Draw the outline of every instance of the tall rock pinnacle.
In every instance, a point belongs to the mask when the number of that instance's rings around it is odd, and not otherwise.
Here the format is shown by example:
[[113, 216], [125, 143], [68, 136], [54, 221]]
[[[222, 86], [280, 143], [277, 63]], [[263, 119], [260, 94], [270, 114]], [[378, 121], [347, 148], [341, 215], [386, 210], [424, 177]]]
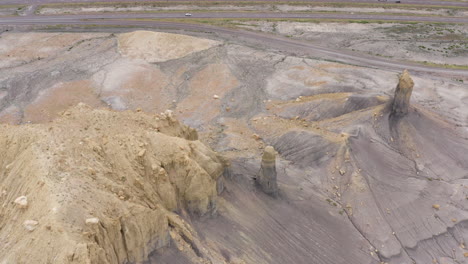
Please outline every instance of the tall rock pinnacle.
[[407, 70], [404, 70], [402, 75], [400, 77], [399, 82], [396, 88], [394, 97], [392, 105], [392, 110], [391, 115], [397, 117], [405, 116], [408, 112], [410, 104], [410, 99], [413, 89], [414, 83]]
[[264, 153], [262, 158], [261, 167], [256, 179], [261, 189], [266, 193], [273, 196], [276, 196], [278, 192], [277, 178], [276, 165], [276, 151], [272, 146], [268, 146], [264, 149]]

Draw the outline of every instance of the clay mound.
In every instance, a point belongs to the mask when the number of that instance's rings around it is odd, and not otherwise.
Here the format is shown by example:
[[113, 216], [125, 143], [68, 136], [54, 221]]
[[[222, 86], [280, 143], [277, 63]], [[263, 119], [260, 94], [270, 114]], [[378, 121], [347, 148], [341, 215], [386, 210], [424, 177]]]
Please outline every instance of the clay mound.
[[[201, 215], [209, 213], [216, 208], [218, 180], [223, 170], [223, 164], [217, 154], [198, 141], [196, 132], [174, 120], [169, 112], [158, 116], [132, 112], [115, 112], [104, 110], [93, 110], [82, 104], [65, 112], [61, 118], [49, 124], [16, 126], [0, 125], [0, 176], [1, 196], [0, 239], [3, 243], [0, 252], [1, 263], [95, 263], [142, 263], [153, 250], [169, 245], [170, 241], [189, 243], [188, 248], [196, 249], [196, 236], [188, 225], [173, 212], [188, 212]], [[204, 253], [199, 250], [196, 255], [200, 256]]]
[[172, 34], [168, 33], [145, 31], [136, 31], [119, 35], [118, 40], [120, 53], [125, 56], [132, 58], [143, 59], [151, 63], [162, 62], [170, 60], [182, 58], [193, 53], [205, 50], [215, 46], [220, 45], [220, 42], [207, 39], [202, 39], [185, 35]]

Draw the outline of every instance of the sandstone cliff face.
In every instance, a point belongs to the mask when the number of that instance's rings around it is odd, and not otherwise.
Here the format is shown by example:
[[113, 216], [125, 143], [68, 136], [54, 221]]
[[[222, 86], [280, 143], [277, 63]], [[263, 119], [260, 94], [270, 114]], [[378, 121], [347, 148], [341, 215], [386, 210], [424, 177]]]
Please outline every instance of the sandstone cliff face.
[[154, 250], [168, 245], [171, 240], [176, 241], [181, 236], [191, 240], [195, 236], [180, 217], [173, 213], [177, 211], [203, 215], [209, 213], [217, 206], [217, 182], [223, 170], [223, 164], [217, 154], [196, 140], [196, 132], [173, 119], [170, 113], [159, 115], [149, 115], [139, 112], [115, 112], [104, 110], [93, 110], [84, 104], [80, 105], [63, 113], [63, 117], [49, 124], [16, 126], [0, 125], [0, 204], [0, 240], [2, 244], [0, 251], [1, 263], [141, 263]]

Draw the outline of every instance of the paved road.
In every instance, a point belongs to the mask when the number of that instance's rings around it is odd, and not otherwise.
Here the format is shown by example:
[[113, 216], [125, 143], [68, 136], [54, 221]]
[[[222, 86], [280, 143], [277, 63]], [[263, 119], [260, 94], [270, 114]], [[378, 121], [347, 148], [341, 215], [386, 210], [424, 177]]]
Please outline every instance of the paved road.
[[[180, 2], [188, 2], [195, 3], [198, 1], [176, 0], [133, 0], [98, 0], [100, 1], [92, 0], [0, 0], [0, 4], [33, 4], [60, 3], [72, 3], [95, 2], [157, 2], [161, 3]], [[401, 0], [402, 4], [425, 5], [453, 6], [468, 7], [468, 1], [447, 1], [425, 0]], [[390, 3], [395, 3], [395, 0], [388, 0], [384, 2], [376, 0], [331, 0], [327, 1], [319, 0], [299, 0], [301, 2], [308, 2], [312, 3], [317, 2], [324, 3], [322, 2], [345, 3], [373, 3], [380, 4], [384, 5]], [[202, 0], [202, 2], [226, 2], [230, 4], [237, 2], [241, 2], [243, 1], [221, 0]], [[278, 0], [246, 0], [249, 2], [278, 2]], [[281, 0], [281, 2], [298, 2], [298, 0], [285, 0]]]
[[194, 12], [192, 17], [184, 17], [185, 13], [179, 12], [159, 13], [143, 14], [125, 13], [104, 14], [82, 15], [70, 15], [48, 16], [8, 17], [0, 18], [0, 24], [30, 23], [52, 21], [75, 21], [85, 19], [156, 19], [183, 18], [189, 20], [199, 18], [247, 18], [260, 19], [277, 18], [314, 19], [346, 19], [369, 20], [413, 21], [424, 22], [468, 23], [468, 17], [453, 17], [431, 16], [416, 16], [382, 15], [378, 14], [372, 15], [367, 14], [319, 13], [290, 13], [268, 12]]

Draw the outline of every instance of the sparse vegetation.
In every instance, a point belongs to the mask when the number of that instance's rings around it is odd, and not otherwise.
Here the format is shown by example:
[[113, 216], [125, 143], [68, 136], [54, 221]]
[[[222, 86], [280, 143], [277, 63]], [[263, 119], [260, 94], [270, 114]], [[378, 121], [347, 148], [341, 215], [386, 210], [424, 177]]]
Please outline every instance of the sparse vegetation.
[[22, 5], [0, 5], [0, 16], [14, 16], [18, 15], [21, 11], [23, 11], [26, 6]]
[[463, 65], [445, 64], [437, 63], [426, 61], [422, 61], [424, 62], [416, 62], [419, 63], [426, 65], [426, 66], [439, 67], [450, 69], [459, 69], [468, 70], [468, 65]]
[[339, 205], [334, 201], [328, 198], [325, 200], [331, 205], [336, 207], [337, 206]]

